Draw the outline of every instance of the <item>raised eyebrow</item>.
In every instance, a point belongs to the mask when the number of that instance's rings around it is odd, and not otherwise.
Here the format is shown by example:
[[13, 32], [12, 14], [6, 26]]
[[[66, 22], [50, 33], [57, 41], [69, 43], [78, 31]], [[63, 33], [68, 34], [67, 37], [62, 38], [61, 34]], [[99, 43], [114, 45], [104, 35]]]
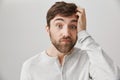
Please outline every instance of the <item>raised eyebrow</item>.
[[58, 18], [54, 20], [54, 22], [57, 21], [61, 20], [59, 21], [65, 21], [61, 18]]
[[[60, 18], [58, 18], [54, 20], [54, 22], [57, 21], [64, 21], [64, 19]], [[77, 22], [79, 20], [74, 20], [76, 19], [72, 20], [70, 21], [72, 22]]]
[[71, 20], [71, 22], [77, 22], [79, 20]]

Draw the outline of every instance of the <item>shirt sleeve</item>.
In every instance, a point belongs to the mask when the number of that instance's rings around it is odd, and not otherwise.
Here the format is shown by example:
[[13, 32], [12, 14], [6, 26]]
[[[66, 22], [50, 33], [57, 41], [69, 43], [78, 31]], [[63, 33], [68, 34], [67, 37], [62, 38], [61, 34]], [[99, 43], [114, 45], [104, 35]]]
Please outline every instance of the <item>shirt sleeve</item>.
[[28, 64], [26, 63], [24, 63], [22, 67], [21, 72], [20, 80], [32, 80], [31, 77]]
[[86, 51], [89, 57], [90, 63], [89, 71], [90, 77], [94, 80], [120, 80], [120, 71], [118, 67], [111, 59], [103, 50], [99, 45], [100, 44], [97, 44], [91, 36], [84, 30], [80, 32], [79, 31], [78, 37], [79, 35], [78, 40], [78, 42], [80, 46], [81, 49]]

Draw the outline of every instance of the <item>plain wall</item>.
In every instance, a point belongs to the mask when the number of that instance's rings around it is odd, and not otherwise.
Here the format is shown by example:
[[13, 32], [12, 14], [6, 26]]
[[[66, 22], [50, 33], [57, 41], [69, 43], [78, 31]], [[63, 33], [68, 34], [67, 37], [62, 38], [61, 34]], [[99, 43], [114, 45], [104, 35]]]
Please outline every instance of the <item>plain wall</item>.
[[[30, 57], [39, 53], [49, 47], [50, 44], [49, 37], [45, 30], [46, 22], [46, 13], [47, 11], [54, 2], [59, 1], [57, 0], [9, 0], [0, 0], [0, 80], [19, 80], [20, 76], [21, 67], [23, 62]], [[120, 16], [120, 1], [118, 0], [69, 0], [65, 0], [63, 1], [74, 2], [78, 5], [83, 7], [86, 9], [87, 23], [87, 30], [97, 42], [101, 45], [104, 50], [113, 60], [116, 64], [120, 65]]]

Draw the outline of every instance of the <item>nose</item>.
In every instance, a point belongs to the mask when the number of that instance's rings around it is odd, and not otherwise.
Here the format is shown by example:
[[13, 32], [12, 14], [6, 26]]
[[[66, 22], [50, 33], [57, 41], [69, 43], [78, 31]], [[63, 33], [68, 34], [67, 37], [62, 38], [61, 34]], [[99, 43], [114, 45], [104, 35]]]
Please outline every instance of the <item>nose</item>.
[[70, 31], [68, 27], [66, 26], [65, 25], [62, 31], [64, 37], [66, 37], [70, 36]]

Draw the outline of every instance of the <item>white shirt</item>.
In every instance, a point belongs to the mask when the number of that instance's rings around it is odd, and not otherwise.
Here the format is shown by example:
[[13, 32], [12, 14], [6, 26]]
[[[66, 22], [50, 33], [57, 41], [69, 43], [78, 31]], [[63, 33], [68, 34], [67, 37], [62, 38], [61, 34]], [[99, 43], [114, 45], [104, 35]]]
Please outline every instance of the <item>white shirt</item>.
[[68, 55], [65, 56], [63, 63], [63, 65], [61, 66], [57, 57], [51, 57], [47, 55], [45, 51], [42, 52], [24, 62], [21, 73], [21, 80], [120, 80], [120, 71], [116, 65], [104, 52], [101, 48], [93, 39], [86, 31], [81, 31], [79, 34], [79, 39], [78, 41], [80, 46], [77, 48], [75, 47], [72, 53]]

